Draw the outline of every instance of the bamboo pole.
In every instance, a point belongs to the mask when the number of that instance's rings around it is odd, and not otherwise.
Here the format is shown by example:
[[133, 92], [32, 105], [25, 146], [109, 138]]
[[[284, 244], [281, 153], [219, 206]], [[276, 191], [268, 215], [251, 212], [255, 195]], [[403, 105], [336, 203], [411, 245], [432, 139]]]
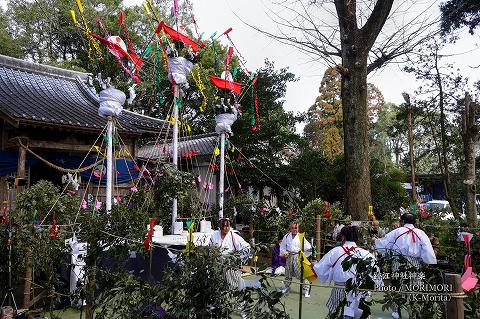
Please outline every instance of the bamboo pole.
[[316, 217], [316, 238], [317, 254], [316, 259], [318, 262], [321, 258], [321, 217], [322, 216], [318, 215]]

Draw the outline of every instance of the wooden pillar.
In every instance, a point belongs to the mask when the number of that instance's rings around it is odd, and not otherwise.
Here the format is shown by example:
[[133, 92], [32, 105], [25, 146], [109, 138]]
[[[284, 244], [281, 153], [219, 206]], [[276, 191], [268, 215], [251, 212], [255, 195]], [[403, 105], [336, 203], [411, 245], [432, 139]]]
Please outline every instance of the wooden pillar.
[[[447, 301], [446, 310], [446, 318], [451, 319], [464, 319], [464, 300], [461, 298], [456, 298], [452, 297], [450, 301]], [[461, 284], [461, 278], [459, 274], [455, 274], [447, 273], [445, 276], [445, 283], [452, 286], [452, 293], [462, 293], [463, 291]]]
[[[17, 177], [20, 178], [25, 178], [26, 176], [26, 149], [21, 146], [19, 146], [18, 160], [17, 169]], [[23, 191], [25, 187], [17, 187], [17, 194]], [[25, 144], [24, 140], [22, 142]]]
[[317, 254], [316, 258], [318, 262], [321, 258], [321, 217], [322, 216], [318, 215], [316, 217], [316, 238]]
[[3, 213], [3, 210], [6, 204], [7, 200], [7, 189], [6, 185], [7, 183], [6, 178], [7, 177], [3, 176], [1, 177], [0, 178], [0, 200], [1, 208], [0, 206], [1, 211], [0, 212], [0, 217]]

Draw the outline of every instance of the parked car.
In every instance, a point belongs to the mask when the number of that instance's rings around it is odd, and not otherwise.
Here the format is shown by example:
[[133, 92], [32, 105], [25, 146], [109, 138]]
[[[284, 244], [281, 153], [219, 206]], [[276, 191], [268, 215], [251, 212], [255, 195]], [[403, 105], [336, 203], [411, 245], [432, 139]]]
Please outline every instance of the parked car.
[[439, 210], [450, 209], [450, 205], [448, 201], [444, 200], [432, 200], [427, 202], [423, 205], [425, 205], [425, 209], [428, 210], [438, 209]]

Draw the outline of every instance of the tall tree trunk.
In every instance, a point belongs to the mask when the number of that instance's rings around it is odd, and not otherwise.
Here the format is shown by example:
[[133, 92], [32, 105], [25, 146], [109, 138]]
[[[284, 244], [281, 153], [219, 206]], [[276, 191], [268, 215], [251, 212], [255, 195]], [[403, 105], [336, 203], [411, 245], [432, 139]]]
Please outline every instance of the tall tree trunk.
[[466, 204], [466, 214], [469, 226], [476, 227], [477, 223], [476, 191], [475, 159], [475, 143], [478, 139], [479, 131], [475, 121], [478, 106], [472, 102], [468, 91], [465, 95], [465, 103], [464, 101], [465, 108], [462, 114], [461, 132], [463, 143], [463, 148], [465, 159], [465, 176], [464, 181], [467, 201]]
[[341, 52], [342, 64], [339, 68], [342, 86], [341, 91], [343, 118], [345, 165], [345, 212], [351, 216], [353, 220], [366, 220], [368, 216], [368, 207], [371, 203], [371, 189], [369, 165], [368, 127], [367, 104], [367, 93], [368, 55], [380, 32], [384, 25], [393, 5], [393, 0], [387, 0], [377, 1], [370, 16], [362, 27], [358, 28], [356, 0], [334, 0], [340, 29]]
[[439, 90], [440, 121], [441, 135], [442, 167], [443, 165], [443, 177], [445, 188], [445, 192], [446, 198], [450, 205], [453, 214], [455, 219], [460, 220], [460, 213], [455, 202], [454, 201], [452, 191], [451, 180], [448, 165], [447, 147], [446, 136], [446, 129], [445, 124], [446, 120], [445, 113], [445, 105], [444, 96], [443, 85], [438, 64], [439, 55], [438, 54], [438, 49], [437, 47], [435, 57], [435, 67], [437, 83]]
[[351, 215], [353, 220], [367, 220], [368, 206], [371, 205], [371, 195], [369, 161], [368, 127], [367, 106], [367, 66], [366, 59], [360, 63], [357, 63], [355, 58], [344, 59], [343, 65], [348, 69], [348, 73], [342, 76], [342, 87], [341, 91], [343, 111], [344, 141], [345, 167], [345, 210], [347, 214]]
[[412, 201], [413, 203], [417, 203], [418, 202], [418, 198], [416, 190], [416, 175], [415, 177], [416, 170], [416, 166], [414, 154], [413, 133], [413, 121], [412, 106], [410, 102], [408, 100], [407, 104], [408, 132], [409, 155], [410, 162], [411, 174], [412, 197]]

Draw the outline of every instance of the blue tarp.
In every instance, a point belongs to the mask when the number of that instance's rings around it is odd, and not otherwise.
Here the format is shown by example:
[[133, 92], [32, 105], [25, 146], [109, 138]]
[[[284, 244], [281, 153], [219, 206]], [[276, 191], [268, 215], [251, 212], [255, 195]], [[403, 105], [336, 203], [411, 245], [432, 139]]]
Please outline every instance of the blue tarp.
[[[135, 164], [132, 160], [122, 159], [116, 159], [114, 172], [115, 184], [127, 183], [134, 179], [138, 178], [139, 172], [134, 168]], [[69, 156], [66, 154], [55, 154], [55, 157], [51, 156], [45, 156], [49, 161], [61, 167], [71, 169], [77, 169], [81, 163], [81, 167], [89, 166], [99, 160], [95, 157], [88, 157], [82, 164], [83, 158], [79, 157]], [[88, 182], [90, 179], [90, 183], [98, 184], [100, 178], [100, 184], [105, 185], [106, 183], [106, 179], [107, 161], [104, 159], [103, 164], [99, 164], [97, 167], [79, 174], [84, 182]]]
[[[17, 152], [0, 151], [0, 176], [3, 176], [11, 174], [16, 172], [17, 171], [18, 161], [18, 152]], [[39, 161], [36, 159], [27, 155], [26, 160], [26, 167], [31, 166], [37, 164]]]

